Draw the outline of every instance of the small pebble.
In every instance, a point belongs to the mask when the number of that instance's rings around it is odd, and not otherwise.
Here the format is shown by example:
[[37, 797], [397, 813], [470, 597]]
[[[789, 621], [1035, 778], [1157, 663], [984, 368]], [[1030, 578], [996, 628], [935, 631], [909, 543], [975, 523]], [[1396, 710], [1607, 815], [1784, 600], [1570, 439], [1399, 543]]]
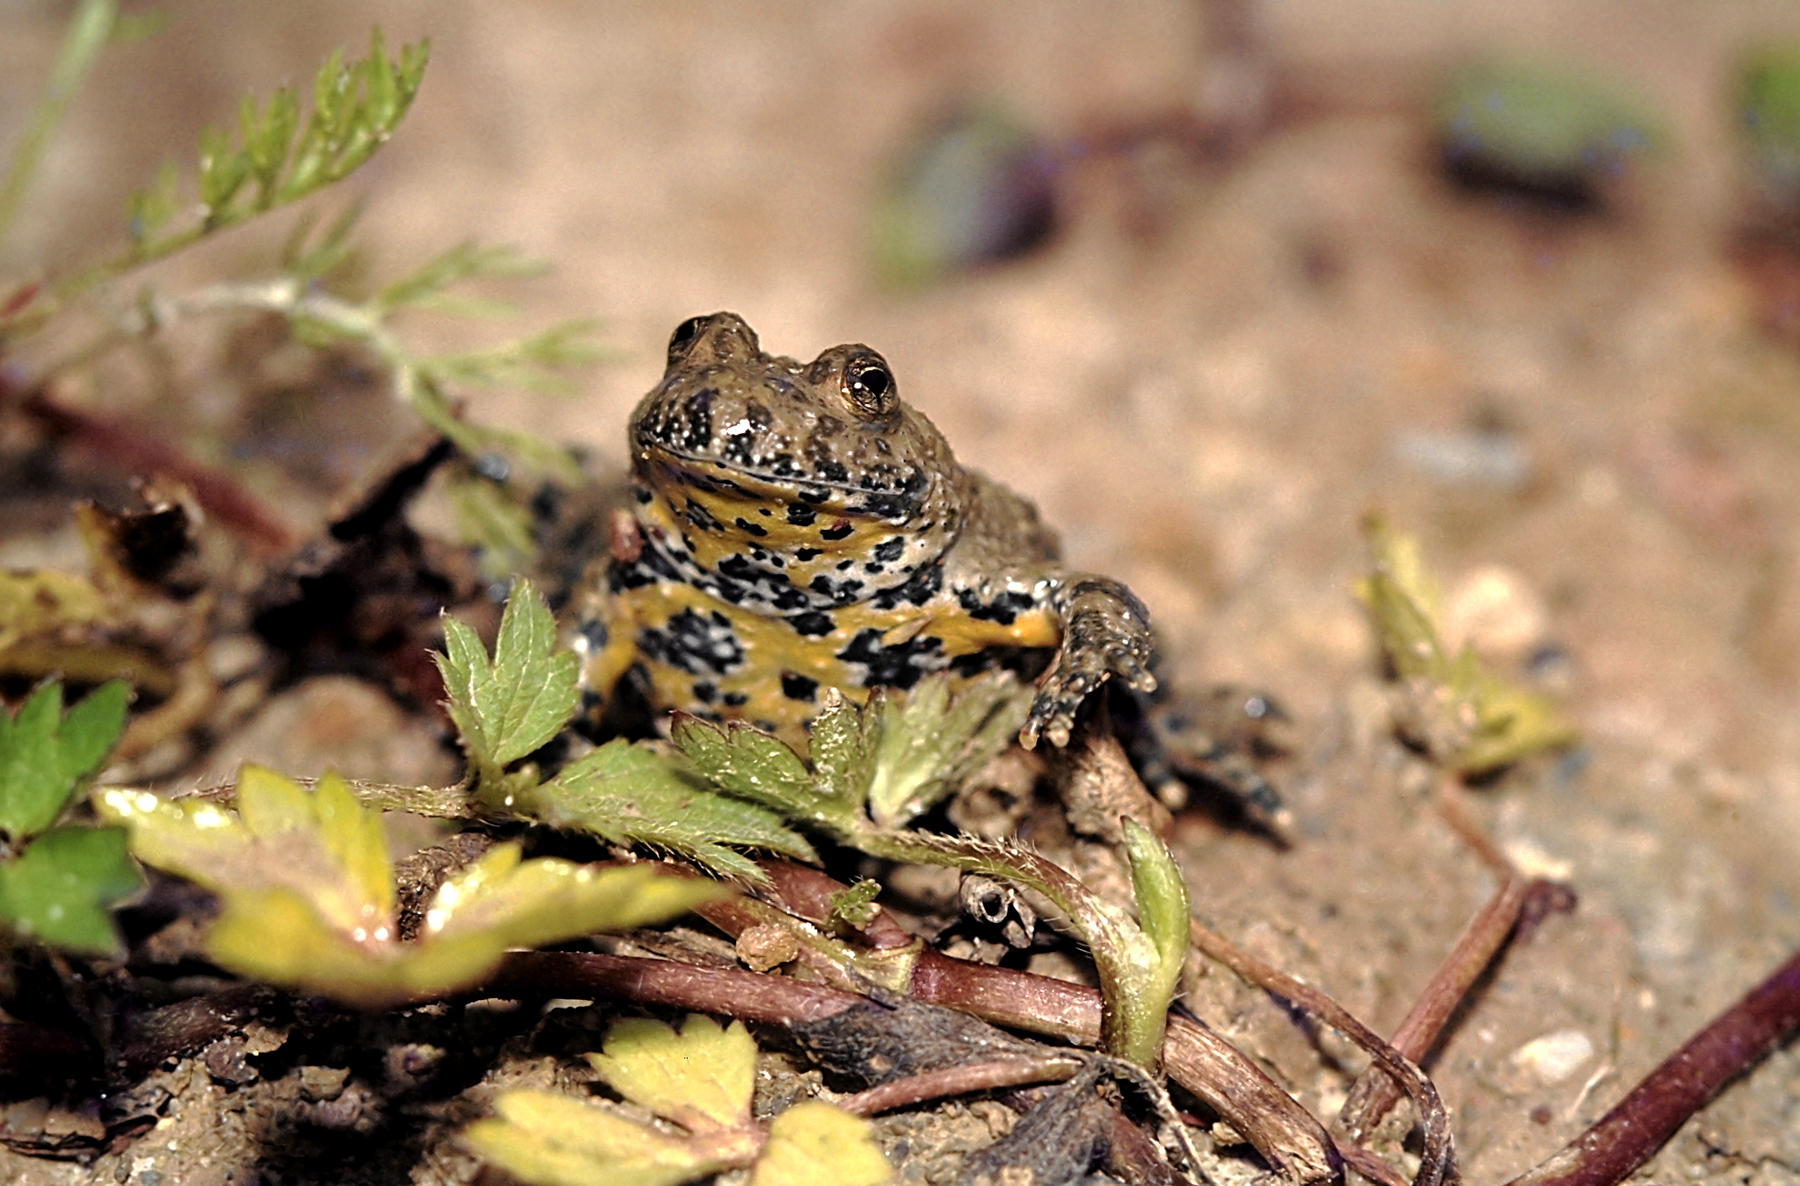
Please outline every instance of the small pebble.
[[1547, 1034], [1526, 1043], [1512, 1054], [1511, 1061], [1547, 1087], [1568, 1078], [1594, 1055], [1592, 1041], [1580, 1030], [1566, 1029]]

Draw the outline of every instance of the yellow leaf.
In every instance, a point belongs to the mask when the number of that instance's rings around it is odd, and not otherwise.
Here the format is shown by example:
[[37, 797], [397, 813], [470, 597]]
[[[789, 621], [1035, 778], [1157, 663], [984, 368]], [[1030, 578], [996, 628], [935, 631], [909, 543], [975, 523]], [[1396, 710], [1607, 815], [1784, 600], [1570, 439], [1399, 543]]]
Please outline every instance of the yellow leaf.
[[523, 1090], [502, 1093], [494, 1103], [499, 1117], [475, 1122], [462, 1136], [482, 1157], [531, 1186], [670, 1186], [709, 1174], [724, 1166], [705, 1159], [686, 1144], [605, 1109], [555, 1093]]
[[612, 1087], [628, 1099], [676, 1122], [694, 1133], [741, 1127], [749, 1123], [756, 1048], [741, 1021], [722, 1029], [712, 1018], [692, 1013], [679, 1034], [665, 1024], [650, 1019], [628, 1018], [613, 1022], [603, 1043], [604, 1053], [590, 1053], [586, 1057]]
[[874, 1140], [869, 1123], [827, 1103], [807, 1101], [795, 1105], [773, 1118], [764, 1152], [753, 1170], [750, 1186], [878, 1186], [889, 1179], [893, 1172]]
[[149, 864], [187, 877], [219, 894], [223, 907], [207, 938], [207, 949], [217, 963], [243, 975], [373, 1009], [477, 983], [512, 948], [537, 946], [591, 933], [663, 922], [726, 890], [710, 882], [670, 876], [657, 864], [606, 868], [553, 859], [522, 861], [517, 844], [502, 845], [440, 887], [418, 941], [401, 943], [397, 934], [394, 885], [379, 816], [357, 804], [345, 782], [328, 774], [315, 794], [269, 771], [246, 766], [239, 781], [239, 816], [204, 800], [170, 803], [149, 792], [111, 788], [94, 793], [93, 802], [102, 819], [128, 827], [132, 854]]
[[0, 651], [30, 637], [77, 625], [89, 625], [104, 621], [110, 610], [105, 595], [87, 579], [48, 569], [19, 572], [0, 572]]

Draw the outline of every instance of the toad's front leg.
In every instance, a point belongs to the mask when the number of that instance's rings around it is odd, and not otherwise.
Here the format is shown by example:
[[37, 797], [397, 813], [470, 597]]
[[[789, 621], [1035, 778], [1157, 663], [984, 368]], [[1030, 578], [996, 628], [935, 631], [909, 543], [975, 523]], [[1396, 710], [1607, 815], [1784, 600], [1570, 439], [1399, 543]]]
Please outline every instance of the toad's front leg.
[[1149, 670], [1153, 649], [1148, 610], [1126, 586], [1109, 578], [1082, 574], [1066, 578], [1053, 598], [1053, 609], [1062, 621], [1062, 639], [1055, 661], [1041, 682], [1031, 712], [1019, 736], [1023, 746], [1033, 748], [1041, 734], [1057, 747], [1066, 746], [1080, 704], [1109, 677], [1116, 677], [1135, 690], [1146, 693], [1156, 689], [1156, 680]]

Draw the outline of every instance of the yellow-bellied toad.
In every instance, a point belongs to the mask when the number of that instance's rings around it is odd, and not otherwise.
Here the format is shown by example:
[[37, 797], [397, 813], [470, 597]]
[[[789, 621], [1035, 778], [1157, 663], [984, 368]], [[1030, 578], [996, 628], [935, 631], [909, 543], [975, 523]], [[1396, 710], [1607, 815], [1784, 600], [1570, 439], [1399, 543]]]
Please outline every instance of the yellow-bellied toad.
[[874, 686], [910, 687], [926, 671], [975, 669], [1005, 648], [1057, 648], [1020, 737], [1030, 747], [1040, 734], [1063, 746], [1082, 700], [1112, 675], [1144, 693], [1153, 689], [1149, 616], [1135, 595], [1115, 580], [1062, 568], [1056, 539], [1027, 500], [960, 464], [927, 417], [902, 402], [887, 362], [865, 345], [833, 346], [809, 364], [762, 353], [755, 332], [735, 314], [720, 313], [684, 321], [670, 338], [666, 374], [630, 417], [634, 511], [571, 604], [569, 642], [583, 657], [583, 686], [592, 699], [604, 699], [633, 665], [642, 668], [653, 707], [749, 721], [801, 744], [826, 686], [861, 701]]

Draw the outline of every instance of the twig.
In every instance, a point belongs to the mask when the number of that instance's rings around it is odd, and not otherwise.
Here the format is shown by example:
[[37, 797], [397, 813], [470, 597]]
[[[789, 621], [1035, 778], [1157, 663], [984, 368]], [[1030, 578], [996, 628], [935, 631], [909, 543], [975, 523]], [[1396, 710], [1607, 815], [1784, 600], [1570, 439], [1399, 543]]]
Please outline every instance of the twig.
[[947, 1068], [908, 1076], [890, 1081], [835, 1101], [838, 1106], [857, 1115], [868, 1116], [938, 1098], [999, 1088], [1065, 1080], [1081, 1068], [1082, 1062], [1073, 1058], [1045, 1058], [1041, 1059], [1009, 1059]]
[[[1530, 890], [1530, 883], [1516, 875], [1507, 878], [1489, 901], [1468, 924], [1389, 1041], [1398, 1053], [1418, 1064], [1434, 1046], [1445, 1025], [1513, 929]], [[1401, 1094], [1397, 1083], [1373, 1065], [1355, 1081], [1338, 1116], [1351, 1141], [1361, 1141], [1388, 1112]]]
[[1800, 1025], [1800, 951], [1667, 1058], [1595, 1124], [1545, 1162], [1513, 1180], [1507, 1186], [1613, 1186], [1647, 1161], [1690, 1117]]
[[1456, 1179], [1454, 1143], [1447, 1113], [1434, 1085], [1412, 1061], [1404, 1057], [1329, 996], [1274, 968], [1194, 920], [1189, 929], [1194, 946], [1248, 980], [1287, 999], [1345, 1035], [1369, 1053], [1374, 1062], [1403, 1086], [1417, 1108], [1423, 1145], [1419, 1170], [1414, 1179], [1414, 1186], [1436, 1186]]

